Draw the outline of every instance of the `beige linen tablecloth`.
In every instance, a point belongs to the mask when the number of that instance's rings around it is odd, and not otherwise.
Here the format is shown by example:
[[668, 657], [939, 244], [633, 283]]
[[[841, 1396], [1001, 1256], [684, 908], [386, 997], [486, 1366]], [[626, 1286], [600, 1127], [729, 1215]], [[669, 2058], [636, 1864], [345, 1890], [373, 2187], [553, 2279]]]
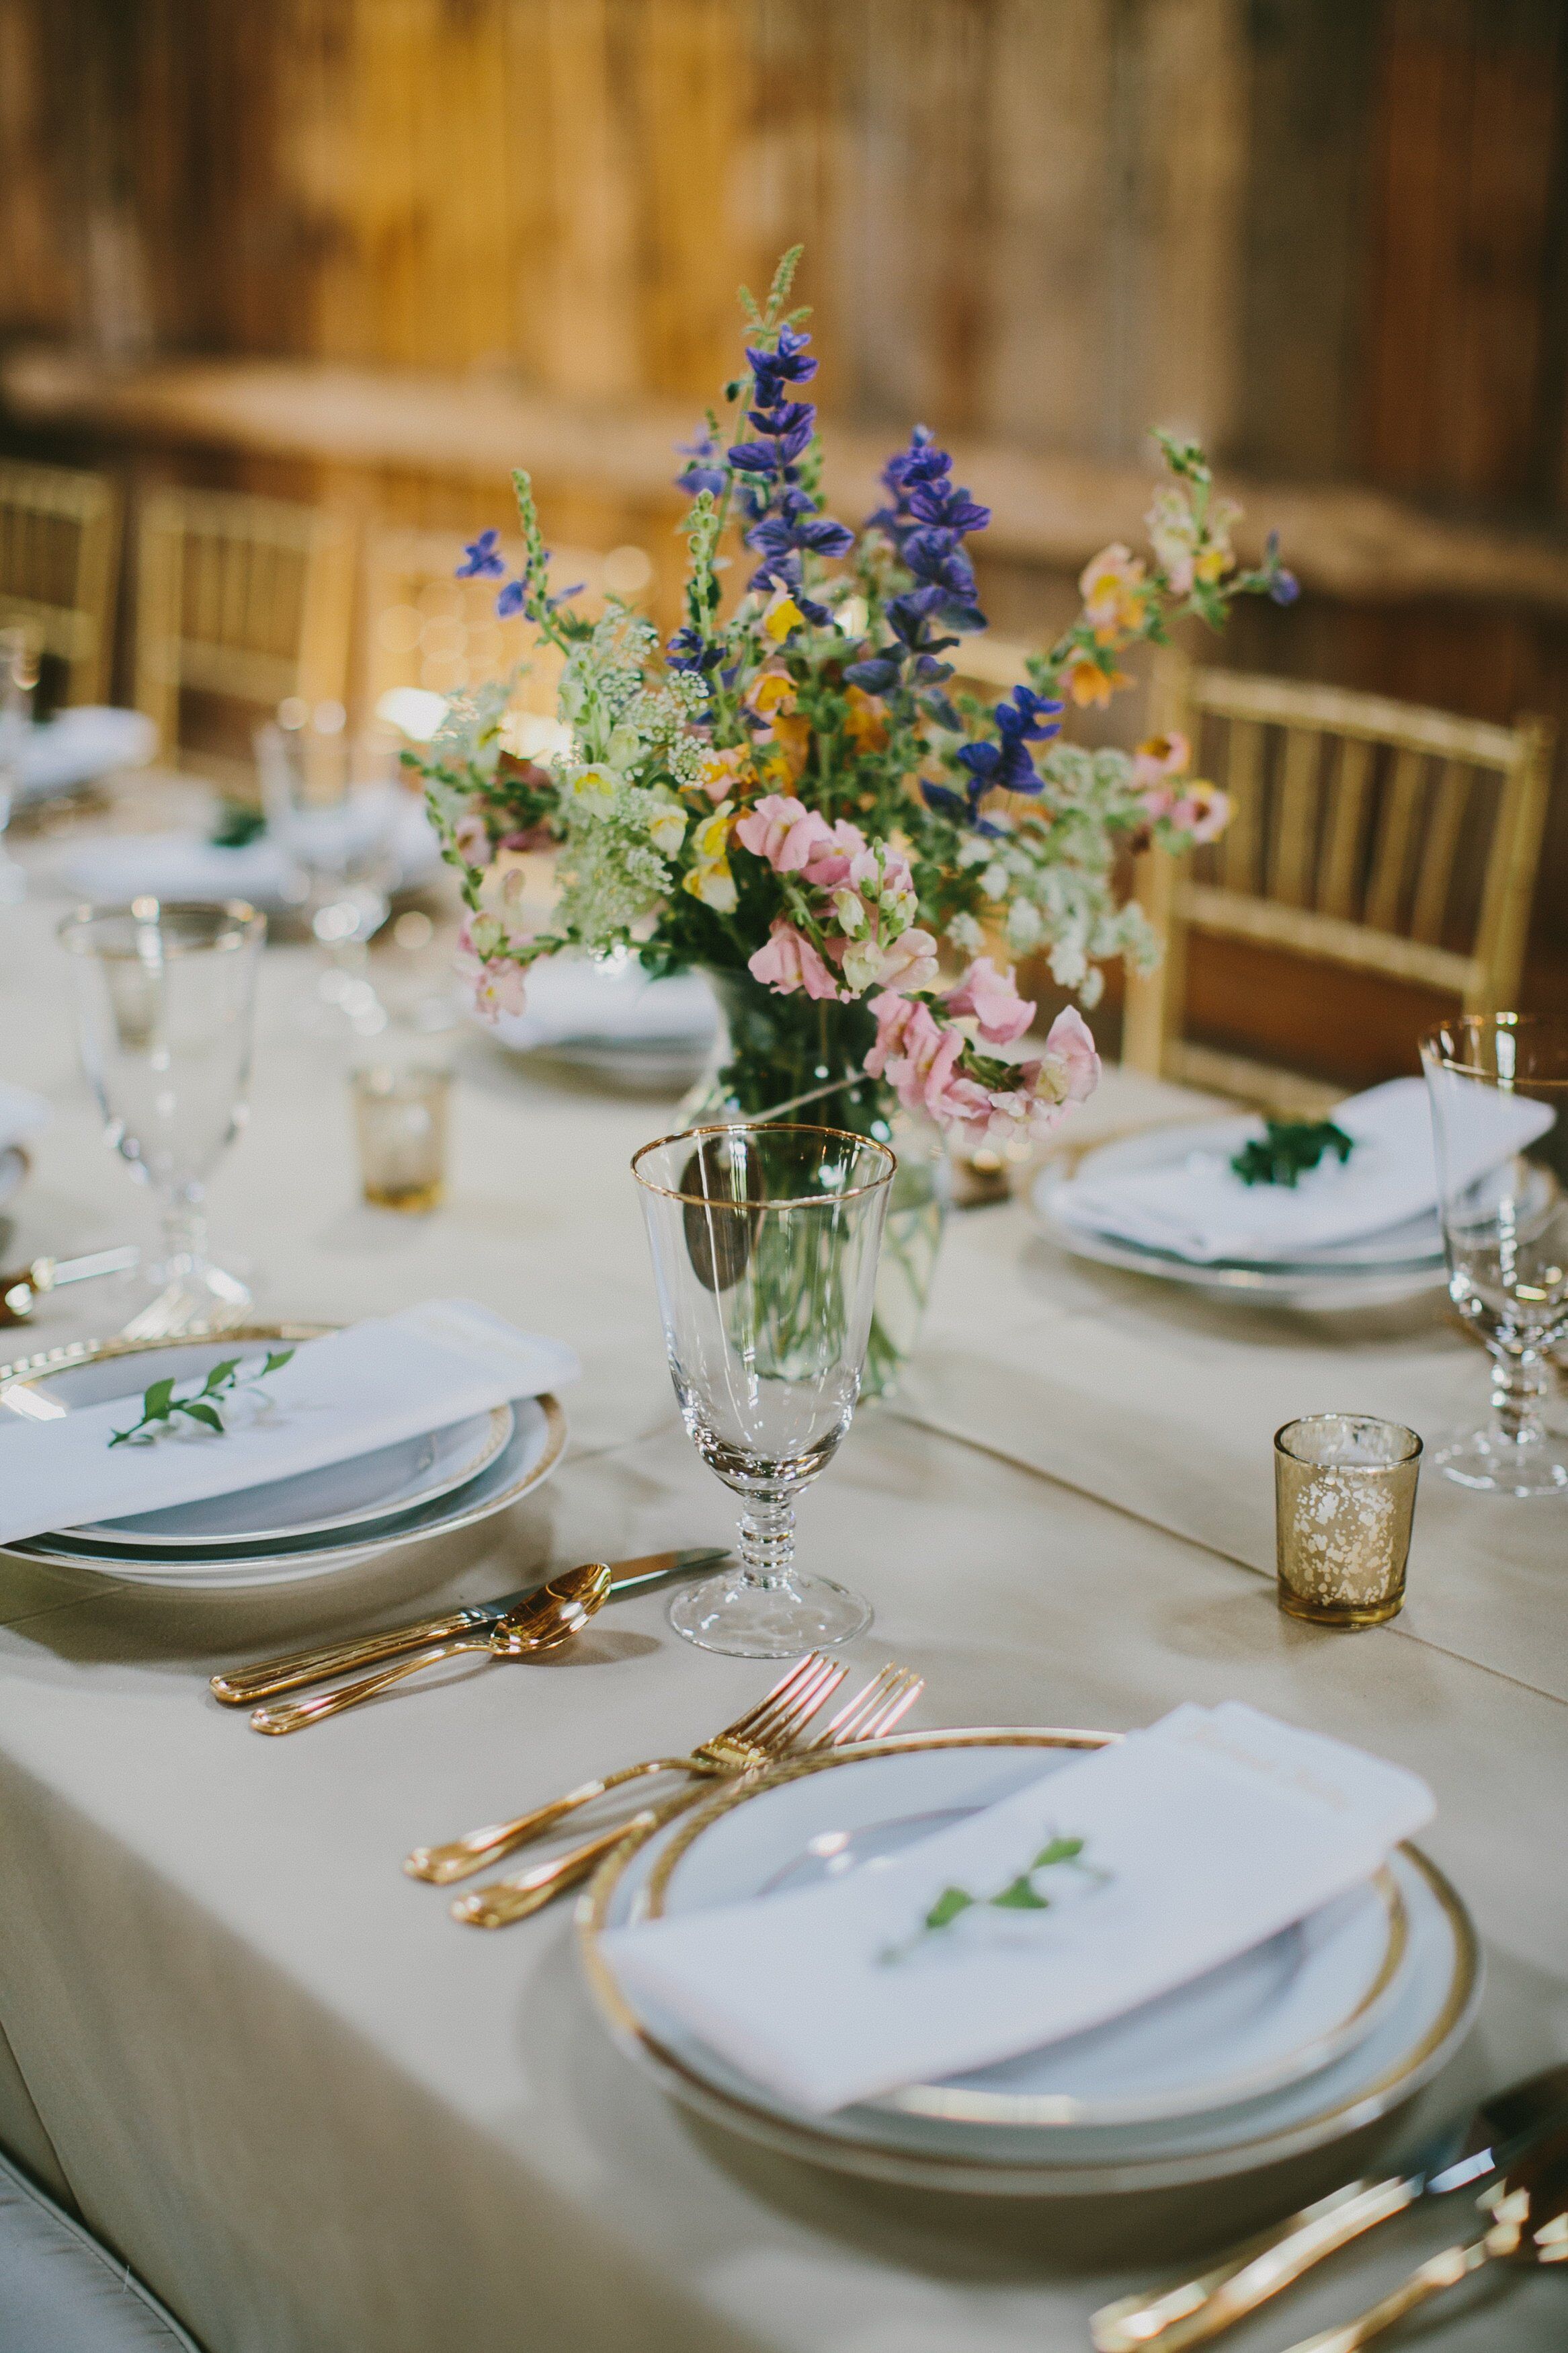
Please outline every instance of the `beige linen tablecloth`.
[[[1105, 2296], [1326, 2185], [1336, 2162], [1178, 2197], [1015, 2206], [882, 2189], [771, 2157], [682, 2116], [608, 2044], [580, 1986], [564, 1910], [491, 1937], [462, 1930], [396, 1866], [407, 1846], [540, 1799], [588, 1772], [700, 1738], [750, 1700], [770, 1671], [692, 1651], [668, 1632], [656, 1598], [615, 1606], [572, 1651], [536, 1666], [481, 1666], [284, 1742], [261, 1741], [205, 1693], [216, 1664], [520, 1582], [532, 1566], [725, 1536], [729, 1506], [675, 1422], [626, 1157], [669, 1107], [600, 1097], [465, 1043], [449, 1206], [407, 1223], [357, 1208], [340, 1072], [284, 1016], [298, 964], [269, 955], [252, 1126], [214, 1187], [217, 1237], [255, 1255], [268, 1307], [337, 1317], [462, 1290], [574, 1344], [585, 1360], [564, 1470], [508, 1520], [315, 1587], [176, 1599], [0, 1558], [0, 2137], [76, 2202], [216, 2353], [1067, 2353]], [[1568, 1883], [1562, 1819], [1568, 1768], [1568, 1513], [1422, 1490], [1407, 1611], [1393, 1627], [1342, 1637], [1280, 1618], [1270, 1590], [1270, 1430], [1290, 1412], [1348, 1404], [1433, 1424], [1483, 1393], [1482, 1362], [1428, 1305], [1332, 1324], [1219, 1309], [1058, 1256], [1008, 1208], [953, 1222], [922, 1359], [899, 1408], [869, 1407], [800, 1517], [806, 1557], [868, 1594], [878, 1614], [851, 1666], [903, 1658], [929, 1677], [915, 1721], [1135, 1725], [1181, 1699], [1237, 1696], [1381, 1750], [1428, 1776], [1441, 1809], [1426, 1843], [1470, 1902], [1489, 1943], [1489, 1995], [1475, 2042], [1399, 2129], [1405, 2139], [1480, 2086], [1568, 2055]], [[0, 922], [0, 1075], [41, 1088], [56, 1103], [7, 1259], [147, 1232], [147, 1207], [102, 1144], [74, 1059], [46, 909]], [[1235, 2344], [1258, 2353], [1350, 2311], [1470, 2219], [1449, 2201], [1426, 2231], [1369, 2247]], [[1565, 2284], [1535, 2274], [1432, 2340], [1467, 2353], [1562, 2345]], [[90, 1329], [91, 1298], [59, 1296], [35, 1345]], [[1088, 1118], [1183, 1108], [1130, 1087]]]

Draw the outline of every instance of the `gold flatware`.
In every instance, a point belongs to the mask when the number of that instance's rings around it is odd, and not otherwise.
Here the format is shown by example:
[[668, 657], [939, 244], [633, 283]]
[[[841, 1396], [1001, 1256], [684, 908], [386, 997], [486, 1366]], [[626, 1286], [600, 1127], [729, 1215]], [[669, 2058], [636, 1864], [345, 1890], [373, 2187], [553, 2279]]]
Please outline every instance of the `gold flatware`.
[[[512, 1877], [491, 1883], [451, 1903], [452, 1917], [461, 1923], [492, 1929], [531, 1915], [586, 1878], [625, 1841], [659, 1828], [707, 1795], [702, 1780], [695, 1786], [645, 1810], [595, 1838]], [[923, 1691], [923, 1677], [889, 1663], [849, 1702], [819, 1735], [803, 1745], [789, 1737], [779, 1751], [745, 1770], [759, 1771], [770, 1762], [873, 1739], [891, 1730]]]
[[258, 1707], [249, 1717], [253, 1730], [276, 1736], [293, 1732], [361, 1704], [405, 1678], [457, 1655], [472, 1651], [502, 1659], [531, 1657], [560, 1647], [577, 1634], [602, 1605], [611, 1587], [609, 1565], [591, 1562], [550, 1581], [488, 1629], [436, 1645], [363, 1680], [320, 1694], [305, 1701]]
[[39, 1298], [68, 1285], [132, 1270], [139, 1263], [140, 1250], [134, 1246], [125, 1246], [63, 1261], [43, 1256], [10, 1274], [0, 1273], [0, 1326], [24, 1323], [31, 1316]]
[[[216, 1698], [228, 1706], [248, 1706], [283, 1692], [375, 1665], [389, 1658], [493, 1625], [507, 1613], [522, 1606], [541, 1588], [534, 1585], [480, 1604], [280, 1657], [211, 1677], [209, 1685]], [[727, 1556], [724, 1546], [670, 1550], [614, 1563], [608, 1599], [617, 1599], [669, 1577], [714, 1566]]]
[[1445, 2130], [1402, 2175], [1353, 2181], [1248, 2240], [1217, 2265], [1194, 2279], [1135, 2293], [1101, 2308], [1090, 2317], [1090, 2338], [1097, 2353], [1187, 2353], [1271, 2299], [1324, 2259], [1377, 2225], [1409, 2208], [1494, 2179], [1547, 2134], [1568, 2123], [1568, 2065], [1559, 2065], [1520, 2081], [1481, 2101], [1468, 2117]]
[[1289, 2348], [1289, 2353], [1357, 2353], [1420, 2306], [1495, 2261], [1509, 2260], [1545, 2264], [1568, 2261], [1568, 2136], [1552, 2138], [1508, 2173], [1500, 2185], [1479, 2202], [1492, 2216], [1489, 2228], [1473, 2239], [1441, 2251], [1416, 2267], [1405, 2282], [1351, 2323], [1321, 2331]]
[[687, 1755], [645, 1760], [580, 1785], [556, 1799], [505, 1822], [483, 1826], [444, 1844], [416, 1848], [404, 1861], [407, 1874], [440, 1885], [466, 1876], [543, 1833], [573, 1812], [615, 1788], [648, 1775], [669, 1772], [703, 1776], [729, 1774], [773, 1760], [795, 1731], [823, 1705], [847, 1675], [847, 1667], [819, 1652], [809, 1653], [795, 1664], [754, 1706]]

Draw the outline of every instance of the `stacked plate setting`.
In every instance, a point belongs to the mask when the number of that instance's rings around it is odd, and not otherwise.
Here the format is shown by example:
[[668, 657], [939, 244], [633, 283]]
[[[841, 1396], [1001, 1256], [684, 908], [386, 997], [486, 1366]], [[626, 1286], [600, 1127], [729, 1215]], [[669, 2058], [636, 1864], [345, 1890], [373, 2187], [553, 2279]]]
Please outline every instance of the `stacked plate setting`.
[[1474, 1932], [1458, 1897], [1423, 1855], [1403, 1846], [1373, 1881], [1204, 1977], [1108, 2024], [990, 2067], [819, 2116], [796, 2108], [717, 2055], [689, 2029], [621, 1985], [599, 1940], [603, 1930], [765, 1896], [865, 1867], [1001, 1799], [1110, 1736], [995, 1729], [897, 1736], [833, 1758], [778, 1767], [748, 1786], [731, 1787], [604, 1866], [580, 1922], [590, 1985], [615, 2034], [686, 2105], [757, 2141], [857, 2175], [994, 2195], [1047, 2196], [1153, 2189], [1224, 2177], [1331, 2144], [1407, 2101], [1452, 2055], [1474, 2018], [1481, 1977]]
[[1117, 1139], [1084, 1155], [1073, 1173], [1047, 1165], [1033, 1183], [1029, 1199], [1036, 1223], [1047, 1238], [1078, 1257], [1194, 1286], [1219, 1294], [1326, 1310], [1387, 1303], [1443, 1286], [1447, 1278], [1443, 1239], [1436, 1210], [1382, 1231], [1328, 1246], [1304, 1249], [1296, 1257], [1190, 1259], [1108, 1229], [1101, 1230], [1061, 1214], [1064, 1193], [1080, 1180], [1177, 1169], [1197, 1153], [1227, 1160], [1258, 1132], [1257, 1120], [1243, 1116], [1171, 1125]]
[[[182, 1589], [230, 1589], [292, 1582], [354, 1566], [395, 1546], [446, 1534], [501, 1511], [549, 1475], [564, 1444], [565, 1419], [552, 1397], [521, 1398], [386, 1447], [297, 1475], [157, 1512], [47, 1533], [8, 1548], [26, 1557], [103, 1573], [121, 1580]], [[62, 1364], [26, 1369], [32, 1412], [124, 1398], [132, 1422], [137, 1403], [151, 1382], [171, 1376], [183, 1386], [254, 1341], [316, 1337], [316, 1328], [247, 1328], [243, 1333], [142, 1348], [70, 1351]]]

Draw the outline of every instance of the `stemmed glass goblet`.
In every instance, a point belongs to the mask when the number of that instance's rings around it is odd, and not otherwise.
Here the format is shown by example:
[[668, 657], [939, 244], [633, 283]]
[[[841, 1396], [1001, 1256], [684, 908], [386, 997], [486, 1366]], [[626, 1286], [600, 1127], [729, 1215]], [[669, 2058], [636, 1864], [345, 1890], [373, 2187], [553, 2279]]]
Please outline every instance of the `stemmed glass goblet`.
[[1448, 1477], [1474, 1488], [1522, 1497], [1568, 1492], [1568, 1442], [1547, 1429], [1541, 1410], [1554, 1384], [1550, 1349], [1568, 1326], [1568, 1020], [1503, 1014], [1458, 1016], [1430, 1031], [1420, 1046], [1433, 1113], [1441, 1211], [1453, 1304], [1487, 1347], [1492, 1358], [1492, 1420], [1441, 1445], [1432, 1459]]
[[145, 1272], [151, 1293], [145, 1306], [162, 1332], [233, 1320], [251, 1303], [247, 1286], [206, 1258], [205, 1189], [215, 1164], [245, 1123], [252, 1047], [254, 993], [266, 922], [245, 902], [169, 904], [143, 897], [122, 908], [79, 908], [58, 927], [73, 968], [81, 1058], [103, 1117], [107, 1139], [160, 1198], [163, 1229], [163, 1259]]
[[672, 1380], [687, 1430], [705, 1461], [742, 1499], [738, 1567], [685, 1589], [669, 1605], [669, 1623], [695, 1645], [738, 1657], [781, 1658], [849, 1640], [870, 1623], [870, 1605], [834, 1581], [799, 1573], [795, 1563], [795, 1497], [827, 1466], [850, 1424], [858, 1394], [871, 1321], [879, 1245], [896, 1161], [888, 1147], [851, 1133], [798, 1125], [738, 1124], [698, 1129], [646, 1145], [633, 1157], [650, 1241]]
[[391, 838], [401, 798], [395, 777], [395, 735], [384, 727], [350, 743], [342, 704], [321, 704], [311, 712], [300, 697], [279, 705], [277, 722], [258, 729], [254, 741], [268, 831], [290, 866], [321, 957], [313, 986], [300, 1008], [304, 1026], [321, 1036], [371, 1036], [386, 1028], [387, 1016], [367, 971], [369, 943], [388, 918], [392, 876]]

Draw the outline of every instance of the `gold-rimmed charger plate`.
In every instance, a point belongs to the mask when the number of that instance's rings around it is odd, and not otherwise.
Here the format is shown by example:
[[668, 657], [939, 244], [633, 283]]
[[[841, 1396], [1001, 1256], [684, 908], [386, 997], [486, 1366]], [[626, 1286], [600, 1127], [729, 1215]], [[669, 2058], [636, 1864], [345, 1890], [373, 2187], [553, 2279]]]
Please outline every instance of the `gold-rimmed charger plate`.
[[[557, 1398], [546, 1392], [534, 1398], [513, 1400], [515, 1430], [496, 1455], [462, 1489], [390, 1515], [351, 1536], [330, 1533], [278, 1543], [263, 1553], [243, 1546], [211, 1546], [195, 1562], [147, 1550], [73, 1545], [68, 1535], [29, 1539], [6, 1548], [21, 1556], [170, 1590], [212, 1590], [300, 1581], [358, 1565], [395, 1547], [456, 1532], [506, 1509], [550, 1476], [563, 1456], [567, 1436], [566, 1417]], [[253, 1323], [153, 1340], [86, 1340], [50, 1349], [0, 1366], [0, 1406], [18, 1390], [32, 1393], [56, 1377], [109, 1359], [155, 1354], [191, 1343], [231, 1345], [309, 1341], [342, 1327], [328, 1323], [294, 1320]]]
[[[1441, 1873], [1414, 1848], [1403, 1848], [1391, 1873], [1415, 1931], [1412, 1956], [1373, 2029], [1339, 2059], [1309, 2077], [1218, 2112], [1146, 2126], [1003, 2127], [985, 2117], [868, 2103], [823, 2119], [789, 2107], [702, 2049], [641, 2017], [623, 1993], [600, 1940], [605, 1926], [623, 1924], [616, 1901], [629, 1873], [640, 1891], [650, 1876], [638, 1857], [665, 1832], [656, 1830], [616, 1852], [579, 1906], [579, 1937], [591, 1991], [616, 2039], [686, 2105], [772, 2147], [863, 2176], [994, 2195], [1068, 2195], [1175, 2186], [1253, 2169], [1332, 2142], [1382, 2117], [1411, 2097], [1452, 2055], [1470, 2023], [1479, 1991], [1479, 1958], [1468, 1915]], [[727, 1788], [689, 1817], [676, 1836], [700, 1835], [701, 1820], [802, 1775], [922, 1749], [1094, 1747], [1115, 1736], [1050, 1729], [984, 1728], [904, 1735], [773, 1768], [744, 1788]]]

